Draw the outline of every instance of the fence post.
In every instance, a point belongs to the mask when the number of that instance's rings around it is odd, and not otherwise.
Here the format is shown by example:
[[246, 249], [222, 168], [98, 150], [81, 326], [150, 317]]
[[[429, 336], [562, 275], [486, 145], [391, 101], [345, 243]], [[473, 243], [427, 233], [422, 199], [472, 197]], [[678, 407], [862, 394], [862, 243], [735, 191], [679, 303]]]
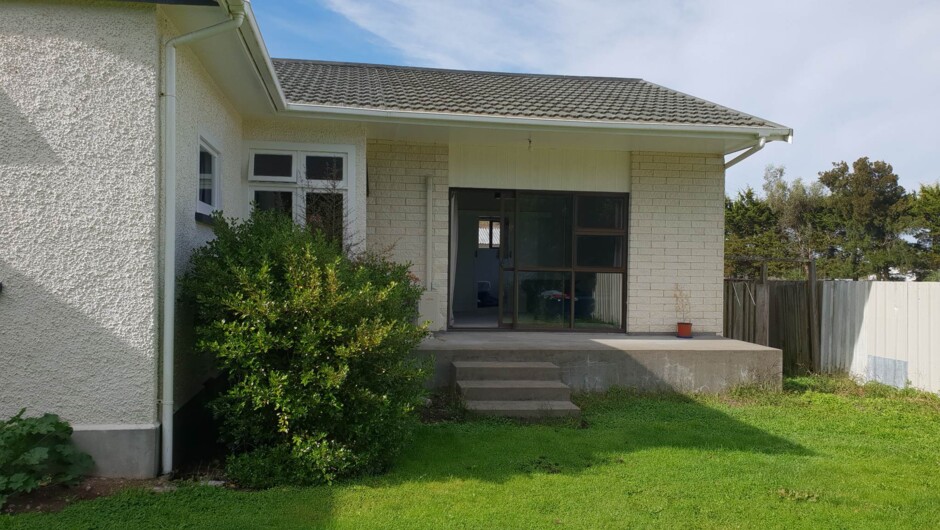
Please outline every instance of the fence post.
[[819, 329], [820, 320], [817, 299], [817, 289], [816, 268], [815, 259], [811, 258], [808, 265], [807, 294], [809, 329], [810, 344], [811, 368], [814, 372], [821, 372]]
[[769, 328], [770, 324], [769, 313], [770, 298], [769, 293], [769, 284], [765, 282], [760, 282], [755, 285], [755, 342], [760, 345], [769, 346]]

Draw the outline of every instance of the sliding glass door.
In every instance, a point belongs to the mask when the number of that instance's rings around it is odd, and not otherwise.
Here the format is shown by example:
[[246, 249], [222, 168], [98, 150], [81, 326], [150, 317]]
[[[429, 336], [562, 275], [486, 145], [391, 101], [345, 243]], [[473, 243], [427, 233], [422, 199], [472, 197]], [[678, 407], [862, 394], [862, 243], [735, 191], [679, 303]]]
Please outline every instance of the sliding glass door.
[[519, 191], [512, 195], [504, 194], [501, 225], [507, 236], [502, 247], [500, 265], [500, 326], [518, 329], [595, 329], [622, 330], [624, 325], [624, 279], [626, 268], [626, 195]]

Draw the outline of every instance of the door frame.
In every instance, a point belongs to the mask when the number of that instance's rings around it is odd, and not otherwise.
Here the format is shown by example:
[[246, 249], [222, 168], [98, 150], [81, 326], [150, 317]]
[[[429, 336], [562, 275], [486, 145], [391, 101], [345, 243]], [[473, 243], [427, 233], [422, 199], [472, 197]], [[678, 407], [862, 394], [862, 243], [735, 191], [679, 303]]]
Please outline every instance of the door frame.
[[[513, 216], [511, 225], [506, 225], [505, 202], [500, 204], [500, 228], [501, 232], [498, 287], [497, 328], [454, 327], [448, 320], [447, 330], [476, 331], [578, 332], [583, 333], [626, 333], [627, 315], [628, 275], [630, 231], [629, 227], [630, 193], [618, 192], [599, 192], [564, 190], [546, 190], [451, 187], [449, 191], [449, 203], [459, 191], [466, 190], [511, 194], [513, 198]], [[519, 263], [512, 263], [513, 283], [513, 300], [512, 323], [503, 326], [504, 271], [504, 257], [503, 231], [510, 233], [512, 260], [516, 259], [518, 238], [515, 228], [518, 223], [519, 195], [567, 195], [572, 197], [571, 228], [571, 266], [566, 268], [525, 266], [520, 270]], [[520, 272], [566, 272], [570, 275], [568, 289], [571, 300], [568, 317], [569, 327], [554, 328], [536, 327], [520, 327], [518, 323], [518, 277]], [[578, 328], [574, 326], [575, 303], [574, 295], [577, 272], [613, 273], [621, 274], [621, 320], [619, 328]], [[578, 198], [585, 196], [619, 197], [623, 199], [623, 230], [578, 228]], [[577, 267], [577, 241], [579, 235], [623, 235], [622, 267]], [[452, 255], [452, 233], [450, 223], [457, 222], [451, 215], [460, 211], [458, 202], [458, 211], [454, 212], [448, 206], [448, 277], [451, 273], [451, 263], [456, 257]], [[448, 288], [447, 296], [448, 312], [453, 310], [452, 290]]]

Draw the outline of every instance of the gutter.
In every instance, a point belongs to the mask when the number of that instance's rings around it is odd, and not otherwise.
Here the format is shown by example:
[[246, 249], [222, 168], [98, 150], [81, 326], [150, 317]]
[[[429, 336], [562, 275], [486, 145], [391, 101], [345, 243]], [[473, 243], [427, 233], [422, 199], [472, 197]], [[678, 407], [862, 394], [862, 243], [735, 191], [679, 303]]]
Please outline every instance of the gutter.
[[688, 133], [721, 136], [732, 134], [763, 137], [768, 141], [787, 141], [792, 135], [792, 129], [773, 127], [745, 127], [659, 123], [635, 123], [598, 120], [594, 121], [563, 119], [529, 118], [468, 114], [368, 109], [334, 106], [292, 103], [286, 103], [286, 111], [298, 115], [321, 114], [323, 118], [356, 120], [371, 119], [375, 121], [424, 122], [431, 124], [457, 123], [462, 125], [475, 124], [482, 126], [491, 126], [495, 124], [523, 126], [576, 128], [633, 131], [658, 132], [663, 134]]
[[189, 43], [240, 27], [244, 20], [244, 6], [240, 4], [236, 6], [229, 6], [232, 15], [229, 20], [186, 34], [172, 38], [165, 43], [164, 68], [164, 89], [162, 94], [164, 115], [162, 131], [163, 141], [163, 172], [164, 192], [163, 217], [164, 223], [163, 274], [162, 355], [161, 422], [161, 473], [166, 474], [173, 470], [173, 440], [175, 337], [176, 281], [176, 191], [177, 177], [176, 118], [176, 46]]
[[[765, 147], [767, 141], [769, 141], [767, 137], [761, 136], [752, 146], [724, 164], [724, 169], [726, 170], [756, 153]], [[786, 137], [785, 141], [788, 143], [792, 143], [792, 133]]]

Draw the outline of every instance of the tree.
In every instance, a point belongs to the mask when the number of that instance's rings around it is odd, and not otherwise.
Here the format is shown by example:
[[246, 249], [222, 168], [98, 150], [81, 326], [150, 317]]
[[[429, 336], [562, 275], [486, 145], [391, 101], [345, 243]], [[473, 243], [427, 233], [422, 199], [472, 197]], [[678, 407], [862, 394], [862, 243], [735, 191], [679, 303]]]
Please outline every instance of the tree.
[[784, 178], [785, 169], [781, 166], [769, 166], [765, 170], [763, 188], [767, 198], [767, 203], [777, 216], [779, 228], [785, 235], [789, 243], [790, 254], [794, 257], [807, 260], [814, 258], [828, 246], [824, 235], [826, 196], [823, 186], [817, 182], [806, 186], [799, 177], [790, 184]]
[[819, 173], [819, 180], [829, 191], [827, 206], [836, 222], [834, 227], [835, 245], [832, 251], [832, 269], [837, 275], [854, 279], [873, 274], [880, 279], [891, 279], [891, 268], [895, 267], [907, 271], [913, 266], [917, 255], [911, 245], [902, 239], [904, 227], [901, 219], [907, 205], [905, 189], [898, 184], [898, 178], [891, 165], [881, 161], [872, 162], [865, 156], [855, 161], [850, 168], [846, 162], [833, 163], [832, 170]]
[[[749, 187], [744, 191], [739, 193], [735, 199], [725, 198], [725, 251], [727, 256], [784, 257], [787, 253], [785, 240], [778, 229], [778, 219], [765, 200], [756, 195], [753, 189]], [[742, 278], [756, 275], [758, 269], [755, 262], [744, 262], [730, 259], [726, 262], [725, 273], [727, 277]]]
[[935, 281], [940, 281], [940, 182], [930, 185], [921, 185], [920, 190], [911, 197], [908, 222], [910, 230], [923, 257], [923, 269], [918, 276]]

